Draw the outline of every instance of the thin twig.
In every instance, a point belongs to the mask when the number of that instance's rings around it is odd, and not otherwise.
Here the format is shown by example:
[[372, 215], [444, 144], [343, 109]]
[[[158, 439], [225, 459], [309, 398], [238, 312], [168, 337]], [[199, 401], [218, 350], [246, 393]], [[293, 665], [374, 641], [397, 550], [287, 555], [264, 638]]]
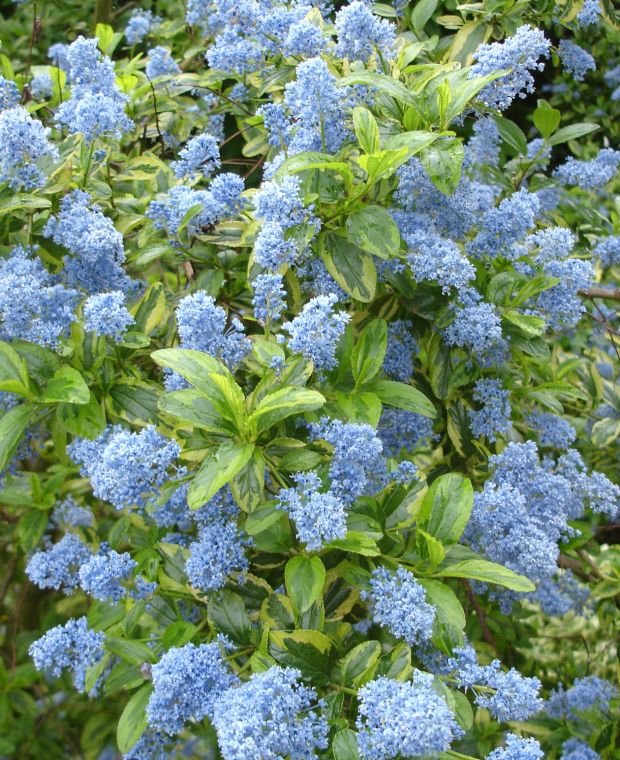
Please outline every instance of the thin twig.
[[487, 623], [485, 614], [468, 581], [462, 578], [463, 585], [467, 593], [469, 599], [476, 613], [480, 625], [484, 640], [494, 649], [498, 656], [500, 656], [499, 650], [492, 633]]
[[147, 74], [145, 74], [150, 86], [152, 92], [155, 120], [156, 128], [161, 144], [161, 154], [163, 159], [165, 152], [165, 144], [163, 136], [160, 128], [156, 94], [154, 86], [151, 80]]
[[603, 287], [592, 287], [584, 290], [579, 290], [578, 294], [591, 299], [596, 298], [607, 300], [616, 300], [620, 301], [620, 289], [611, 290]]

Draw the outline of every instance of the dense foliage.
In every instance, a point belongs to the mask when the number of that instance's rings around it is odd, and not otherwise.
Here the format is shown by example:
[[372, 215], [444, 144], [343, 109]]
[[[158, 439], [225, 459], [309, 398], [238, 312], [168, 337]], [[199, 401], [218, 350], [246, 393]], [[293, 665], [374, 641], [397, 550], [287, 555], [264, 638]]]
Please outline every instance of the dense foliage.
[[139, 3], [20, 0], [0, 8], [0, 518], [0, 653], [0, 758], [170, 758], [382, 760], [427, 757], [503, 760], [610, 760], [618, 755], [617, 611], [620, 599], [619, 509], [620, 233], [620, 66], [618, 16], [608, 0], [492, 0], [460, 6], [455, 0], [329, 3], [322, 0], [156, 0]]

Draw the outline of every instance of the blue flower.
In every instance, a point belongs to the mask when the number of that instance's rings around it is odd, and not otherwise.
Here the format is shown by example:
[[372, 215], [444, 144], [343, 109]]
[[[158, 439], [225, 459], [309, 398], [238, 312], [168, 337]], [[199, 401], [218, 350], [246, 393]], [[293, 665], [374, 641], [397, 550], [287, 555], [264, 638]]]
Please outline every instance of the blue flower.
[[353, 0], [349, 4], [342, 7], [336, 15], [335, 24], [337, 39], [335, 51], [338, 56], [356, 61], [368, 62], [375, 52], [386, 59], [392, 59], [395, 54], [395, 25], [378, 17], [373, 13], [368, 4], [359, 0]]
[[620, 236], [611, 236], [602, 239], [598, 242], [592, 252], [593, 256], [597, 257], [600, 261], [602, 266], [606, 268], [620, 264]]
[[21, 100], [21, 94], [17, 85], [14, 81], [6, 79], [4, 76], [0, 75], [0, 112], [13, 108], [19, 104]]
[[160, 17], [154, 16], [150, 10], [138, 8], [133, 11], [129, 19], [125, 29], [125, 37], [128, 44], [132, 46], [140, 43], [148, 34], [152, 32], [161, 24], [162, 20]]
[[600, 755], [595, 751], [586, 743], [576, 738], [571, 738], [564, 742], [562, 746], [562, 754], [559, 760], [600, 760]]
[[338, 299], [334, 293], [324, 296], [318, 296], [307, 302], [302, 311], [293, 321], [284, 325], [283, 329], [290, 333], [289, 346], [292, 351], [299, 352], [312, 361], [317, 370], [328, 370], [333, 368], [338, 364], [335, 355], [338, 342], [344, 333], [347, 324], [350, 320], [350, 316], [343, 312], [334, 312], [332, 308]]
[[475, 401], [482, 405], [481, 409], [476, 411], [472, 410], [469, 414], [471, 430], [476, 437], [486, 436], [490, 442], [496, 441], [498, 434], [505, 434], [511, 429], [511, 419], [510, 392], [503, 388], [500, 380], [492, 378], [487, 378], [476, 381], [474, 388], [473, 397]]
[[514, 734], [509, 733], [506, 736], [505, 746], [494, 750], [487, 756], [487, 760], [541, 760], [544, 756], [539, 742], [532, 738], [522, 738]]
[[570, 157], [554, 171], [553, 176], [562, 183], [571, 186], [577, 186], [585, 190], [600, 188], [616, 176], [620, 162], [620, 152], [609, 148], [602, 148], [594, 160], [586, 161], [580, 160]]
[[212, 719], [215, 705], [220, 695], [232, 686], [237, 680], [223, 659], [219, 641], [197, 646], [190, 643], [184, 646], [170, 648], [152, 668], [153, 692], [150, 697], [146, 710], [148, 724], [151, 728], [158, 729], [170, 735], [177, 734], [188, 720], [200, 721], [206, 717]]
[[563, 418], [547, 412], [534, 412], [526, 416], [527, 423], [539, 432], [539, 437], [541, 446], [546, 447], [551, 447], [559, 449], [568, 449], [572, 444], [576, 437], [576, 432], [569, 422]]
[[416, 281], [434, 281], [441, 286], [443, 294], [449, 294], [452, 289], [460, 290], [467, 287], [475, 277], [475, 270], [473, 266], [462, 253], [457, 244], [451, 240], [443, 238], [432, 231], [419, 229], [404, 236], [410, 250], [407, 256], [407, 262]]
[[565, 691], [561, 684], [551, 694], [545, 705], [546, 713], [552, 718], [578, 720], [585, 711], [605, 712], [609, 711], [611, 700], [618, 696], [618, 690], [613, 684], [606, 680], [593, 676], [587, 676], [575, 680], [570, 688]]
[[558, 55], [564, 67], [573, 77], [577, 81], [582, 81], [585, 77], [588, 71], [592, 71], [596, 70], [596, 64], [592, 55], [576, 44], [568, 40], [561, 40], [558, 49]]
[[62, 589], [66, 593], [72, 592], [78, 585], [78, 572], [81, 566], [91, 558], [91, 551], [76, 534], [68, 533], [59, 541], [46, 550], [36, 552], [30, 559], [26, 568], [26, 572], [30, 580], [40, 588]]
[[57, 503], [54, 508], [51, 519], [54, 524], [61, 527], [92, 527], [94, 522], [94, 516], [92, 510], [88, 507], [78, 505], [73, 497], [70, 495], [63, 500]]
[[424, 756], [446, 751], [450, 748], [451, 742], [460, 735], [460, 731], [444, 697], [433, 689], [433, 675], [414, 670], [412, 680], [403, 682], [384, 677], [380, 677], [365, 684], [358, 692], [359, 707], [356, 725], [358, 732], [358, 745], [361, 756], [365, 760], [391, 760], [399, 757]]
[[253, 674], [248, 681], [225, 692], [215, 704], [212, 722], [216, 730], [219, 747], [223, 757], [227, 760], [247, 760], [251, 758], [262, 758], [270, 760], [287, 757], [293, 760], [309, 760], [316, 756], [316, 749], [327, 749], [328, 722], [321, 714], [316, 692], [300, 683], [301, 673], [295, 669], [274, 666], [264, 672]]
[[398, 457], [402, 451], [412, 452], [418, 447], [427, 447], [434, 438], [432, 421], [428, 418], [414, 412], [395, 408], [384, 407], [380, 418], [377, 433], [383, 445], [383, 449], [389, 456]]
[[589, 598], [590, 594], [589, 588], [578, 581], [570, 570], [562, 570], [553, 578], [547, 578], [540, 581], [535, 592], [530, 595], [531, 599], [539, 604], [544, 613], [551, 616], [562, 616], [571, 610], [578, 612], [582, 610]]
[[107, 293], [101, 293], [90, 296], [84, 304], [84, 328], [91, 331], [100, 336], [108, 336], [114, 338], [115, 342], [120, 341], [127, 328], [136, 322], [125, 306], [125, 295], [120, 291], [114, 291]]
[[319, 550], [327, 543], [345, 537], [347, 530], [345, 505], [331, 491], [321, 492], [322, 484], [316, 472], [298, 473], [294, 476], [296, 488], [282, 489], [278, 495], [278, 508], [284, 509], [295, 523], [296, 531], [299, 540], [306, 544], [307, 549], [311, 551]]
[[118, 510], [133, 506], [143, 507], [154, 501], [162, 485], [169, 479], [168, 471], [178, 456], [181, 448], [175, 441], [165, 438], [157, 432], [153, 426], [148, 426], [138, 433], [131, 432], [120, 426], [109, 427], [94, 441], [78, 438], [69, 445], [68, 451], [73, 460], [81, 465], [80, 470], [82, 475], [90, 478], [94, 495], [110, 503]]
[[500, 318], [494, 305], [483, 301], [477, 303], [472, 299], [469, 303], [455, 310], [453, 322], [444, 330], [444, 337], [449, 346], [457, 346], [471, 351], [474, 355], [484, 366], [501, 363], [507, 351], [507, 344], [502, 334]]
[[496, 123], [492, 117], [479, 118], [474, 124], [472, 136], [466, 146], [464, 163], [472, 172], [477, 173], [484, 167], [497, 168], [499, 164], [501, 137]]
[[202, 351], [220, 360], [233, 370], [240, 363], [250, 350], [251, 344], [245, 336], [242, 324], [235, 318], [231, 321], [231, 325], [227, 329], [227, 314], [223, 308], [215, 304], [215, 300], [204, 291], [199, 291], [182, 299], [176, 309], [178, 332], [183, 348]]
[[44, 127], [40, 121], [33, 119], [22, 106], [0, 112], [0, 182], [7, 181], [12, 190], [31, 190], [44, 185], [46, 180], [46, 174], [41, 168], [45, 159], [49, 165], [58, 158], [58, 151], [48, 140], [50, 129]]
[[59, 215], [50, 217], [42, 232], [57, 244], [69, 249], [70, 255], [64, 258], [65, 268], [63, 274], [69, 285], [80, 287], [90, 293], [112, 290], [127, 291], [134, 285], [121, 266], [126, 261], [122, 235], [116, 230], [111, 220], [105, 216], [91, 201], [87, 193], [75, 189], [61, 200]]
[[0, 260], [0, 339], [7, 340], [19, 339], [29, 341], [44, 346], [54, 348], [58, 345], [59, 340], [67, 334], [71, 323], [75, 320], [74, 310], [78, 299], [77, 291], [63, 287], [44, 267], [38, 258], [30, 256], [28, 252], [20, 247], [15, 247], [9, 258]]
[[72, 87], [70, 99], [60, 104], [56, 117], [58, 124], [66, 127], [73, 133], [83, 133], [86, 141], [90, 142], [96, 138], [105, 136], [120, 139], [122, 134], [133, 129], [134, 123], [124, 114], [127, 98], [119, 89], [115, 81], [114, 64], [108, 57], [101, 54], [97, 47], [98, 39], [89, 39], [79, 36], [66, 50], [68, 73], [68, 77]]
[[102, 552], [89, 558], [79, 569], [79, 580], [80, 586], [84, 591], [100, 601], [105, 601], [116, 603], [127, 594], [127, 590], [123, 587], [122, 582], [130, 580], [138, 563], [127, 552], [119, 553], [112, 549]]
[[577, 16], [577, 24], [582, 27], [599, 24], [602, 11], [599, 0], [584, 0], [583, 4]]
[[193, 179], [197, 175], [201, 174], [207, 177], [221, 166], [220, 154], [217, 140], [211, 134], [205, 133], [190, 139], [184, 149], [179, 152], [179, 160], [171, 163], [171, 167], [174, 171], [176, 177]]
[[46, 72], [42, 73], [36, 74], [29, 83], [30, 90], [34, 98], [39, 101], [49, 99], [52, 95], [54, 86], [50, 75]]
[[482, 77], [508, 68], [511, 72], [487, 84], [480, 93], [479, 98], [486, 106], [503, 111], [509, 107], [515, 97], [525, 98], [526, 94], [534, 91], [534, 79], [529, 71], [540, 71], [545, 67], [538, 59], [549, 57], [550, 43], [545, 37], [543, 32], [528, 25], [523, 25], [517, 29], [516, 33], [503, 41], [480, 45], [473, 54], [475, 63], [469, 72], [469, 78]]
[[103, 645], [105, 637], [103, 633], [94, 631], [89, 628], [86, 616], [75, 619], [70, 619], [64, 626], [59, 625], [49, 630], [29, 647], [29, 654], [33, 658], [36, 669], [43, 671], [50, 677], [58, 678], [64, 669], [72, 670], [74, 686], [80, 691], [85, 691], [86, 669], [97, 663], [104, 655]]
[[508, 259], [513, 259], [523, 254], [522, 250], [517, 244], [533, 226], [540, 209], [540, 202], [537, 196], [523, 188], [502, 200], [498, 207], [489, 209], [482, 218], [480, 231], [467, 246], [468, 253], [476, 258], [482, 258], [487, 257], [493, 259], [501, 256]]
[[425, 589], [417, 581], [413, 574], [401, 566], [392, 574], [383, 566], [373, 572], [370, 582], [371, 591], [362, 593], [364, 598], [369, 600], [374, 621], [389, 630], [392, 635], [403, 640], [412, 647], [431, 639], [436, 612], [435, 608], [427, 602]]
[[147, 64], [145, 70], [146, 74], [149, 79], [155, 79], [159, 77], [172, 76], [182, 72], [177, 63], [172, 58], [169, 50], [161, 46], [158, 46], [148, 51]]
[[302, 20], [291, 25], [285, 38], [282, 44], [283, 55], [309, 58], [317, 56], [323, 51], [327, 44], [327, 42], [320, 27], [309, 21]]
[[286, 291], [283, 285], [283, 279], [281, 275], [277, 274], [264, 274], [258, 276], [252, 281], [251, 285], [254, 291], [252, 302], [254, 311], [254, 315], [258, 321], [264, 324], [268, 321], [277, 321], [286, 307]]
[[383, 364], [383, 370], [389, 377], [402, 382], [408, 383], [413, 374], [413, 357], [419, 349], [413, 334], [413, 324], [407, 320], [394, 320], [388, 324], [388, 342]]
[[212, 591], [223, 587], [228, 576], [234, 572], [240, 573], [247, 570], [249, 564], [244, 552], [244, 546], [246, 542], [238, 530], [236, 521], [220, 517], [210, 521], [201, 528], [197, 540], [189, 544], [189, 553], [185, 567], [189, 582], [194, 587], [205, 592]]

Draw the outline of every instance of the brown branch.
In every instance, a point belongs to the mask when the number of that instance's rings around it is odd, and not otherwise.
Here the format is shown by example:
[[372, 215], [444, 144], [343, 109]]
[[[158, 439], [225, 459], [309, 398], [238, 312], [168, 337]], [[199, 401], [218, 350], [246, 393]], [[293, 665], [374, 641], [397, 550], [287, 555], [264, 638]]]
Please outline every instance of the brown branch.
[[492, 633], [487, 623], [485, 613], [474, 593], [468, 581], [462, 578], [462, 582], [468, 597], [476, 613], [481, 629], [484, 640], [490, 645], [499, 657], [500, 653], [499, 649]]
[[599, 298], [607, 300], [616, 300], [620, 301], [620, 289], [613, 290], [601, 287], [592, 287], [585, 290], [579, 290], [577, 294], [589, 298]]

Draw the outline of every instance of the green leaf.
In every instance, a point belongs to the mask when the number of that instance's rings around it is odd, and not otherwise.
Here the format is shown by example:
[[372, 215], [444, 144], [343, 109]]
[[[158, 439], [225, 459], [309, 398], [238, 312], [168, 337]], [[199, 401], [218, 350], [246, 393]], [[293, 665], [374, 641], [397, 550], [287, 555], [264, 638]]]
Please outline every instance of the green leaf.
[[416, 542], [421, 559], [429, 563], [434, 566], [441, 564], [446, 557], [446, 551], [441, 542], [433, 536], [419, 527], [416, 532]]
[[62, 402], [76, 404], [80, 405], [89, 403], [90, 397], [90, 392], [81, 374], [73, 368], [64, 364], [54, 375], [44, 390], [39, 399], [43, 403], [57, 403]]
[[159, 401], [159, 407], [160, 411], [180, 421], [215, 434], [221, 434], [230, 436], [236, 434], [236, 427], [228, 420], [224, 419], [214, 407], [211, 401], [204, 392], [192, 389], [185, 389], [168, 393], [162, 396]]
[[391, 258], [397, 255], [400, 247], [400, 234], [396, 224], [385, 208], [371, 205], [357, 210], [348, 216], [345, 225], [348, 239], [357, 246], [383, 259]]
[[345, 291], [355, 299], [367, 303], [374, 299], [377, 279], [376, 269], [371, 255], [352, 243], [342, 235], [328, 231], [321, 234], [319, 238], [319, 247], [321, 256], [328, 271]]
[[435, 142], [420, 154], [420, 160], [429, 178], [442, 193], [450, 195], [454, 192], [461, 178], [461, 171], [464, 154], [463, 144], [458, 139], [450, 139]]
[[317, 152], [302, 152], [286, 159], [275, 174], [276, 179], [280, 179], [288, 175], [311, 169], [315, 169], [333, 171], [343, 177], [349, 195], [353, 185], [353, 176], [349, 167], [346, 163], [334, 160], [334, 156]]
[[438, 5], [438, 0], [418, 0], [411, 12], [410, 22], [417, 36], [421, 38], [426, 23], [430, 20]]
[[375, 541], [363, 533], [358, 531], [348, 531], [344, 538], [335, 540], [326, 545], [325, 549], [337, 549], [348, 553], [359, 554], [363, 556], [379, 556], [381, 553]]
[[403, 148], [407, 148], [407, 158], [417, 154], [440, 138], [438, 134], [422, 130], [413, 130], [393, 135], [386, 140], [384, 146], [386, 151], [397, 151]]
[[338, 730], [334, 737], [331, 748], [334, 760], [359, 760], [360, 757], [357, 744], [357, 733], [350, 728]]
[[358, 106], [353, 109], [352, 114], [355, 133], [362, 150], [366, 153], [373, 153], [379, 150], [380, 145], [379, 130], [376, 120], [372, 113], [366, 107]]
[[366, 641], [356, 646], [341, 659], [337, 664], [339, 668], [341, 683], [348, 686], [354, 686], [365, 680], [378, 662], [381, 655], [381, 646], [378, 641]]
[[418, 516], [417, 525], [444, 544], [456, 543], [464, 531], [469, 519], [473, 505], [473, 491], [471, 483], [468, 479], [457, 473], [449, 473], [439, 477], [430, 487], [423, 500]]
[[417, 413], [432, 419], [437, 416], [435, 408], [431, 401], [420, 391], [409, 385], [400, 382], [380, 379], [372, 381], [364, 388], [378, 396], [382, 403]]
[[7, 467], [21, 440], [24, 432], [34, 415], [36, 410], [35, 404], [25, 403], [17, 406], [4, 413], [0, 420], [0, 473]]
[[494, 119], [498, 128], [502, 140], [516, 151], [519, 155], [526, 155], [527, 151], [527, 137], [519, 127], [513, 122], [503, 117], [495, 116]]
[[66, 431], [74, 435], [91, 439], [95, 438], [103, 432], [106, 423], [106, 419], [101, 407], [95, 396], [91, 393], [88, 403], [84, 404], [59, 403], [56, 409], [57, 419]]
[[150, 696], [153, 690], [152, 684], [144, 684], [130, 699], [126, 705], [119, 719], [117, 730], [117, 741], [120, 752], [124, 754], [128, 753], [137, 742], [145, 731], [147, 726], [146, 709]]
[[375, 74], [365, 71], [359, 71], [340, 78], [337, 82], [337, 86], [342, 87], [347, 87], [351, 85], [360, 84], [367, 85], [393, 97], [400, 102], [411, 106], [418, 109], [419, 105], [419, 101], [415, 94], [411, 91], [402, 83], [390, 76], [382, 74]]
[[411, 153], [408, 147], [402, 147], [394, 150], [383, 150], [373, 154], [362, 155], [358, 157], [357, 162], [368, 175], [368, 185], [374, 184], [380, 179], [389, 177], [410, 157]]
[[326, 570], [320, 558], [316, 556], [308, 557], [301, 555], [297, 555], [288, 560], [285, 569], [285, 581], [287, 592], [298, 614], [305, 612], [317, 601], [322, 598], [322, 591], [326, 577]]
[[614, 442], [620, 440], [620, 420], [608, 418], [597, 421], [592, 428], [591, 437], [593, 444], [603, 450]]
[[351, 360], [353, 374], [357, 387], [372, 379], [381, 369], [387, 348], [387, 323], [382, 319], [375, 319], [363, 329], [353, 349]]
[[33, 509], [24, 514], [20, 519], [17, 525], [17, 534], [21, 548], [26, 553], [32, 552], [39, 542], [47, 526], [48, 520], [48, 515], [46, 511]]
[[117, 655], [126, 661], [136, 665], [140, 665], [145, 662], [156, 662], [157, 656], [153, 650], [144, 643], [134, 640], [108, 636], [105, 641], [106, 649], [113, 654]]
[[600, 128], [599, 125], [595, 123], [577, 123], [560, 129], [548, 139], [548, 144], [553, 146], [582, 137]]
[[249, 423], [256, 426], [257, 436], [274, 425], [292, 415], [298, 414], [317, 409], [325, 404], [325, 398], [320, 393], [306, 388], [294, 386], [285, 386], [269, 393], [264, 396], [249, 418]]
[[500, 585], [517, 592], [530, 592], [535, 590], [535, 585], [527, 578], [501, 565], [481, 559], [467, 559], [449, 564], [442, 565], [437, 572], [442, 577], [466, 578]]
[[551, 107], [543, 101], [539, 101], [538, 106], [534, 112], [533, 119], [535, 125], [544, 138], [549, 138], [555, 132], [559, 125], [561, 118], [561, 112]]
[[378, 396], [373, 393], [367, 392], [355, 392], [345, 393], [337, 390], [336, 396], [339, 406], [345, 416], [351, 421], [360, 424], [368, 424], [375, 428], [378, 425], [382, 410], [382, 406]]
[[466, 624], [466, 617], [462, 606], [458, 598], [451, 588], [445, 584], [435, 580], [426, 578], [418, 578], [417, 581], [425, 589], [426, 597], [426, 601], [435, 607], [437, 619], [441, 624], [449, 626], [460, 631], [464, 629]]
[[230, 487], [233, 497], [240, 508], [247, 513], [249, 513], [256, 509], [263, 500], [265, 472], [265, 461], [263, 453], [260, 448], [255, 448], [251, 458], [247, 463], [234, 477], [230, 483]]
[[199, 509], [210, 499], [244, 467], [251, 457], [254, 450], [254, 444], [238, 444], [232, 441], [228, 441], [220, 445], [217, 450], [206, 458], [191, 482], [188, 493], [188, 504], [191, 509]]
[[210, 598], [207, 610], [208, 618], [217, 631], [227, 636], [235, 643], [241, 645], [248, 644], [251, 636], [251, 621], [246, 609], [245, 604], [241, 595], [225, 590]]
[[162, 642], [165, 649], [172, 647], [180, 647], [190, 642], [197, 631], [197, 627], [193, 624], [182, 620], [177, 620], [166, 628], [162, 637]]
[[26, 363], [14, 349], [7, 342], [0, 341], [0, 390], [2, 391], [15, 393], [26, 396], [30, 396], [28, 369]]
[[140, 424], [155, 424], [159, 421], [157, 416], [158, 390], [156, 386], [137, 379], [129, 378], [119, 380], [110, 390], [109, 394], [112, 411], [119, 416], [130, 422]]
[[243, 427], [245, 412], [244, 407], [245, 401], [243, 393], [230, 372], [222, 363], [205, 353], [200, 351], [184, 349], [162, 349], [152, 353], [151, 358], [161, 366], [169, 368], [180, 374], [186, 379], [198, 390], [204, 393], [217, 411], [224, 418], [234, 422], [239, 430]]
[[325, 634], [314, 630], [298, 630], [293, 632], [277, 631], [271, 631], [269, 635], [269, 652], [280, 665], [297, 668], [301, 671], [304, 677], [312, 681], [317, 685], [322, 685], [329, 681], [331, 641]]

